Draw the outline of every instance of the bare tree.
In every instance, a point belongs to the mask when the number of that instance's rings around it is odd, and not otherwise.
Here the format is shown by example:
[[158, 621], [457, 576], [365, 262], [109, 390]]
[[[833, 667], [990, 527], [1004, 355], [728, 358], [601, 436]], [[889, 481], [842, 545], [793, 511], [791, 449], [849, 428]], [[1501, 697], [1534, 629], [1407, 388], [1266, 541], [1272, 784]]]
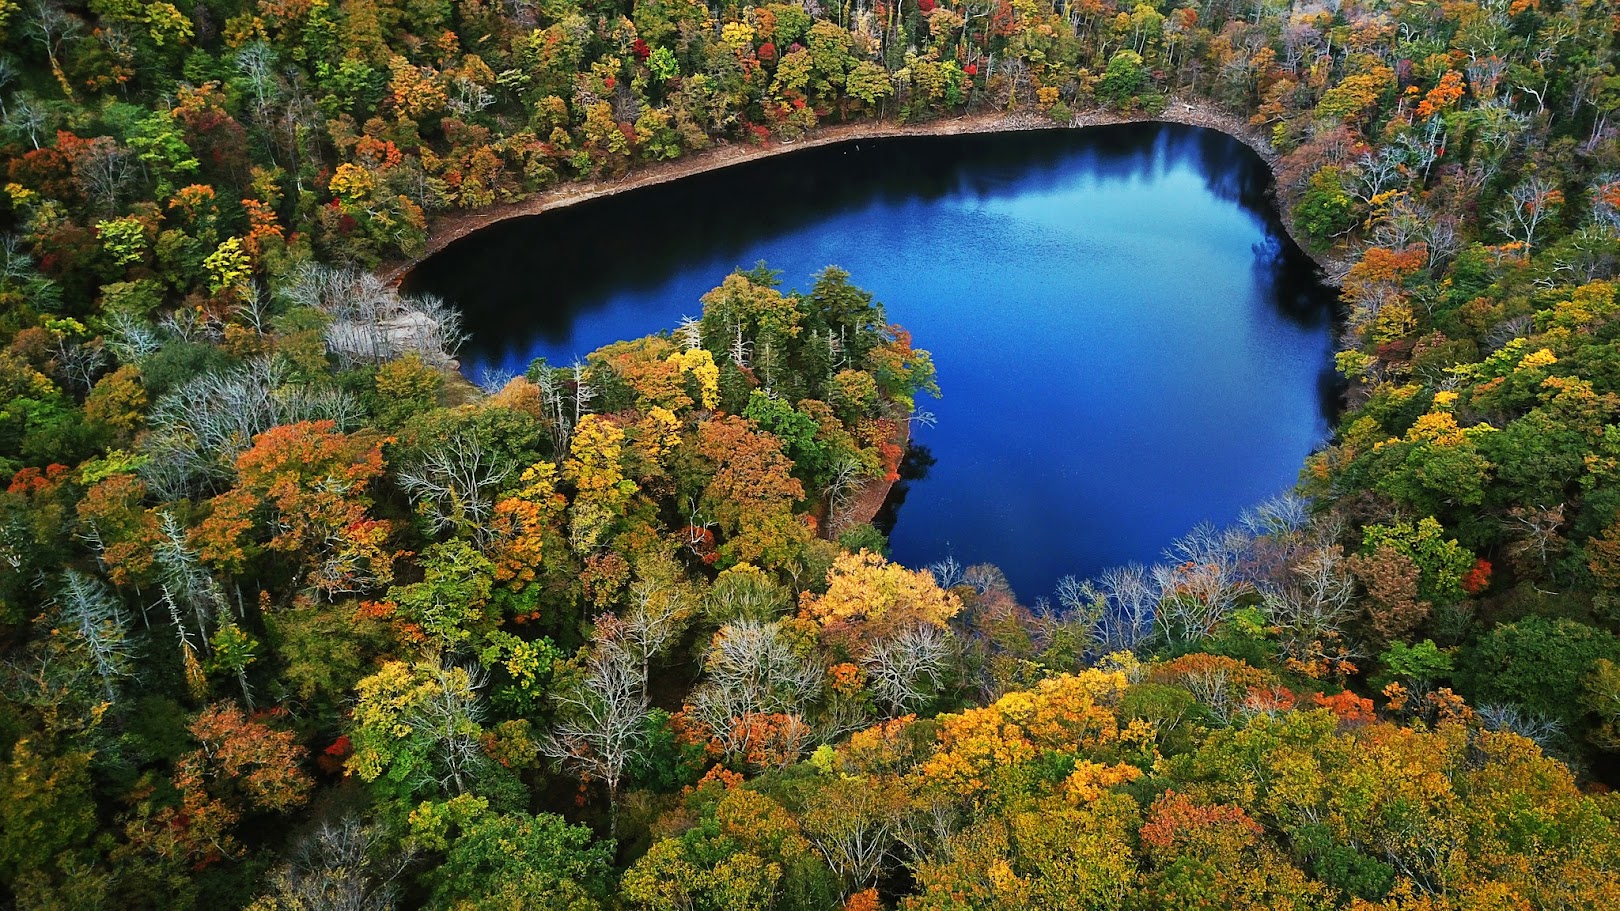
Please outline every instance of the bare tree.
[[1248, 694], [1248, 689], [1234, 681], [1229, 670], [1219, 665], [1194, 670], [1184, 675], [1178, 684], [1192, 694], [1196, 701], [1210, 710], [1223, 721], [1229, 721], [1238, 715]]
[[266, 333], [273, 304], [273, 297], [260, 281], [254, 280], [248, 285], [247, 292], [241, 295], [239, 301], [233, 308], [236, 318], [253, 330], [256, 335], [262, 336]]
[[536, 384], [540, 391], [543, 415], [542, 419], [551, 435], [554, 453], [568, 453], [573, 423], [569, 416], [568, 403], [569, 396], [559, 370], [547, 369], [539, 370]]
[[452, 79], [453, 94], [448, 100], [447, 106], [458, 115], [464, 117], [479, 113], [494, 104], [496, 98], [485, 86], [473, 80], [458, 76]]
[[1280, 585], [1268, 585], [1262, 589], [1262, 607], [1270, 624], [1278, 630], [1280, 649], [1285, 658], [1312, 667], [1348, 659], [1352, 655], [1346, 643], [1346, 631], [1355, 614], [1353, 577], [1344, 563], [1342, 549], [1336, 544], [1316, 548], [1292, 566], [1292, 578]]
[[119, 681], [133, 676], [133, 644], [129, 636], [130, 619], [118, 597], [109, 585], [97, 577], [69, 569], [63, 575], [53, 599], [56, 609], [54, 626], [73, 639], [102, 685], [106, 701], [110, 703], [116, 700]]
[[825, 669], [816, 661], [800, 654], [783, 635], [780, 623], [743, 620], [725, 625], [715, 636], [705, 661], [705, 682], [694, 693], [694, 708], [699, 719], [712, 729], [722, 732], [733, 719], [749, 713], [799, 713], [820, 693]]
[[1152, 635], [1155, 619], [1158, 592], [1146, 569], [1141, 564], [1132, 563], [1103, 570], [1094, 584], [1103, 600], [1103, 608], [1093, 620], [1092, 637], [1100, 653], [1139, 650]]
[[1292, 492], [1273, 497], [1242, 511], [1239, 521], [1252, 535], [1269, 535], [1292, 534], [1306, 527], [1310, 520], [1310, 500]]
[[[275, 51], [264, 41], [254, 41], [242, 47], [237, 53], [236, 68], [244, 77], [253, 95], [252, 118], [260, 127], [268, 129], [272, 126], [272, 107], [279, 92], [275, 69], [276, 59]], [[267, 150], [273, 164], [275, 161], [275, 143], [269, 143]]]
[[479, 374], [475, 382], [479, 389], [487, 394], [493, 395], [504, 389], [518, 374], [514, 371], [505, 367], [486, 367], [480, 369]]
[[185, 527], [172, 512], [163, 509], [159, 514], [160, 539], [153, 552], [159, 576], [159, 604], [166, 610], [173, 625], [187, 682], [193, 693], [200, 696], [207, 689], [201, 662], [207, 651], [210, 625], [229, 607], [224, 592], [191, 548]]
[[1443, 118], [1437, 115], [1415, 129], [1401, 133], [1396, 141], [1400, 149], [1398, 153], [1411, 168], [1417, 171], [1420, 185], [1427, 182], [1432, 168], [1446, 146], [1448, 135]]
[[910, 857], [918, 858], [948, 855], [951, 837], [962, 828], [965, 812], [957, 795], [943, 793], [938, 789], [924, 789], [913, 797], [909, 811], [899, 817], [892, 831], [896, 841], [906, 849]]
[[736, 722], [754, 715], [778, 715], [802, 717], [809, 704], [820, 694], [825, 672], [820, 662], [799, 653], [783, 634], [779, 623], [744, 620], [724, 625], [714, 638], [705, 662], [705, 681], [692, 694], [689, 715], [715, 738], [728, 758], [743, 754], [748, 746], [744, 738], [746, 731]]
[[630, 606], [622, 618], [620, 635], [622, 646], [629, 655], [640, 663], [639, 673], [643, 684], [643, 698], [648, 697], [645, 688], [650, 676], [652, 662], [666, 653], [682, 636], [696, 614], [696, 608], [687, 589], [673, 583], [639, 580], [631, 585]]
[[432, 442], [425, 451], [409, 460], [398, 473], [399, 486], [415, 501], [420, 513], [437, 532], [452, 528], [470, 531], [482, 546], [488, 543], [496, 493], [501, 483], [516, 471], [517, 466], [508, 459], [500, 456], [475, 428], [456, 428], [444, 439]]
[[1516, 704], [1488, 704], [1478, 705], [1475, 710], [1482, 727], [1492, 731], [1514, 733], [1534, 742], [1544, 750], [1556, 748], [1562, 739], [1564, 732], [1562, 724], [1558, 721]]
[[[20, 70], [15, 60], [8, 56], [0, 56], [0, 91], [10, 84], [19, 76]], [[0, 117], [4, 117], [8, 113], [2, 99], [0, 100]]]
[[347, 816], [336, 822], [326, 821], [294, 850], [287, 864], [270, 875], [269, 891], [251, 906], [264, 911], [393, 911], [400, 893], [396, 882], [415, 858], [411, 850], [399, 851], [386, 838], [382, 828], [364, 825], [357, 817]]
[[864, 489], [868, 476], [868, 469], [852, 454], [846, 452], [841, 454], [834, 464], [824, 492], [828, 505], [829, 530], [834, 537], [846, 530], [852, 524], [853, 514], [857, 494]]
[[644, 752], [646, 744], [646, 723], [650, 710], [640, 663], [624, 643], [619, 622], [610, 615], [599, 619], [593, 639], [582, 657], [577, 678], [552, 693], [559, 721], [541, 742], [541, 752], [587, 780], [601, 781], [609, 792], [610, 836], [616, 838], [620, 787], [628, 765]]
[[1611, 172], [1600, 176], [1593, 181], [1592, 215], [1594, 223], [1606, 229], [1612, 234], [1620, 233], [1620, 174]]
[[283, 292], [292, 302], [319, 310], [330, 318], [326, 331], [327, 348], [345, 364], [376, 364], [414, 353], [426, 363], [437, 365], [450, 364], [464, 339], [460, 312], [433, 296], [410, 297], [401, 295], [371, 272], [311, 264], [302, 267]]
[[17, 92], [4, 113], [4, 124], [9, 131], [26, 136], [35, 149], [40, 149], [39, 138], [47, 122], [47, 113], [38, 98], [27, 92]]
[[287, 383], [285, 369], [275, 359], [261, 358], [235, 368], [201, 374], [158, 400], [147, 419], [152, 430], [143, 440], [142, 449], [150, 457], [140, 470], [142, 479], [163, 499], [175, 499], [188, 495], [196, 484], [220, 483], [233, 475], [235, 457], [249, 447], [254, 436], [279, 425], [312, 420], [331, 420], [342, 430], [356, 424], [362, 411], [354, 399], [342, 391]]
[[1239, 597], [1251, 589], [1241, 573], [1242, 558], [1248, 550], [1251, 540], [1244, 532], [1234, 529], [1221, 531], [1206, 523], [1173, 542], [1166, 555], [1170, 562], [1153, 568], [1152, 575], [1161, 593], [1155, 621], [1166, 640], [1173, 645], [1192, 645], [1210, 634], [1236, 607]]
[[1408, 155], [1405, 150], [1391, 146], [1383, 146], [1375, 151], [1370, 150], [1362, 153], [1354, 162], [1355, 174], [1354, 184], [1356, 197], [1365, 203], [1382, 193], [1394, 188], [1402, 182]]
[[437, 774], [433, 782], [446, 791], [461, 795], [468, 790], [490, 761], [483, 748], [481, 722], [484, 710], [477, 694], [485, 681], [483, 670], [476, 667], [459, 667], [438, 663], [433, 665], [435, 686], [430, 689], [428, 698], [418, 701], [405, 719], [407, 725], [434, 745], [433, 756]]
[[223, 324], [215, 317], [192, 308], [180, 308], [165, 314], [159, 321], [160, 328], [170, 336], [194, 344], [216, 344], [223, 340]]
[[275, 120], [272, 138], [280, 152], [289, 163], [286, 168], [293, 176], [295, 192], [300, 193], [304, 190], [305, 172], [313, 173], [319, 170], [323, 162], [323, 144], [313, 138], [324, 133], [325, 118], [316, 100], [308, 90], [303, 72], [297, 66], [287, 66], [281, 72], [285, 78], [284, 97], [281, 113]]
[[1559, 255], [1554, 260], [1555, 271], [1567, 282], [1582, 284], [1611, 277], [1617, 273], [1617, 236], [1614, 229], [1595, 224], [1582, 227], [1569, 237], [1565, 244], [1560, 245]]
[[992, 564], [975, 564], [964, 569], [961, 584], [967, 585], [980, 595], [995, 593], [1010, 593], [1010, 586], [1001, 570]]
[[1565, 524], [1566, 505], [1560, 503], [1551, 507], [1520, 505], [1510, 508], [1508, 524], [1513, 541], [1507, 548], [1509, 556], [1523, 567], [1548, 567], [1554, 556], [1562, 552], [1567, 543], [1559, 531]]
[[58, 334], [52, 349], [53, 371], [66, 387], [86, 395], [94, 385], [96, 379], [107, 366], [110, 358], [103, 345], [95, 341], [81, 343], [70, 340], [66, 335]]
[[115, 311], [106, 316], [103, 343], [121, 364], [136, 364], [160, 350], [163, 344], [162, 334], [153, 325], [127, 312]]
[[588, 366], [576, 360], [570, 368], [572, 372], [573, 404], [573, 418], [571, 426], [577, 426], [582, 417], [590, 411], [590, 403], [597, 397], [597, 389], [588, 382]]
[[832, 781], [822, 787], [802, 816], [803, 832], [842, 883], [845, 897], [877, 880], [895, 844], [900, 814], [884, 793], [887, 783], [869, 777], [853, 776]]
[[1055, 596], [1067, 622], [1078, 622], [1084, 629], [1094, 654], [1136, 650], [1152, 636], [1158, 590], [1143, 565], [1132, 563], [1106, 569], [1094, 580], [1080, 580], [1072, 575], [1060, 578]]
[[110, 137], [96, 137], [85, 142], [71, 160], [74, 182], [94, 211], [102, 215], [111, 215], [118, 210], [121, 198], [141, 173], [138, 160], [131, 150]]
[[682, 315], [676, 335], [685, 350], [692, 351], [702, 347], [701, 321], [688, 315]]
[[870, 690], [875, 698], [889, 709], [889, 717], [896, 717], [920, 709], [939, 693], [949, 661], [954, 651], [948, 630], [926, 623], [905, 628], [896, 634], [873, 643], [859, 658], [868, 678]]
[[948, 590], [963, 582], [964, 567], [953, 557], [948, 556], [944, 559], [931, 564], [927, 568], [928, 572], [933, 576], [937, 585], [942, 589]]
[[1461, 241], [1458, 235], [1456, 218], [1448, 215], [1434, 213], [1422, 221], [1419, 233], [1428, 250], [1427, 267], [1432, 272], [1436, 272], [1461, 249]]
[[1543, 225], [1556, 214], [1563, 202], [1563, 195], [1554, 185], [1537, 174], [1516, 185], [1510, 190], [1494, 222], [1495, 227], [1510, 238], [1523, 243], [1527, 251], [1531, 249]]
[[70, 85], [62, 72], [58, 55], [62, 42], [82, 31], [82, 21], [69, 14], [54, 0], [34, 0], [29, 9], [25, 31], [45, 50], [52, 71], [64, 88], [64, 93], [71, 99], [73, 95]]

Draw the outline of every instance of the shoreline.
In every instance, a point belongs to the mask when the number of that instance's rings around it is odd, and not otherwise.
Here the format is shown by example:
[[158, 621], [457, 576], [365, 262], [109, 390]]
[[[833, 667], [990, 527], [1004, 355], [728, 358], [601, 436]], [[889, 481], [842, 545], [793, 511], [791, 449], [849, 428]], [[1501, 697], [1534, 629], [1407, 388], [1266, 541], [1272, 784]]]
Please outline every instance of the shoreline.
[[[1158, 115], [1127, 114], [1098, 110], [1078, 114], [1066, 125], [1030, 111], [984, 112], [912, 123], [877, 120], [831, 125], [793, 142], [772, 142], [759, 146], [724, 143], [668, 161], [640, 165], [618, 178], [566, 182], [516, 201], [470, 210], [441, 213], [430, 220], [428, 238], [422, 251], [406, 259], [384, 262], [376, 271], [387, 285], [398, 287], [416, 267], [454, 243], [501, 222], [534, 215], [775, 156], [852, 141], [913, 136], [942, 136], [1074, 129], [1143, 122], [1173, 123], [1216, 130], [1241, 142], [1262, 158], [1273, 173], [1281, 157], [1245, 119], [1207, 101], [1172, 98]], [[1339, 249], [1317, 254], [1301, 241], [1289, 212], [1274, 198], [1281, 224], [1292, 240], [1316, 265], [1324, 283], [1336, 288], [1351, 263]]]
[[[1098, 110], [1077, 114], [1065, 125], [1031, 111], [983, 112], [910, 124], [887, 121], [866, 121], [828, 126], [792, 143], [772, 142], [759, 146], [725, 143], [672, 160], [636, 166], [620, 178], [567, 182], [513, 202], [472, 210], [443, 214], [429, 221], [429, 237], [421, 254], [384, 264], [375, 271], [388, 285], [398, 287], [414, 268], [454, 243], [501, 222], [534, 215], [775, 156], [854, 141], [915, 136], [944, 136], [1076, 129], [1132, 123], [1170, 123], [1216, 130], [1244, 144], [1263, 160], [1274, 176], [1280, 156], [1246, 120], [1207, 101], [1171, 98], [1159, 115], [1127, 114]], [[1342, 248], [1316, 254], [1299, 238], [1290, 211], [1276, 198], [1275, 183], [1270, 192], [1284, 231], [1315, 265], [1323, 283], [1336, 289], [1353, 261]], [[870, 523], [887, 500], [895, 482], [880, 478], [862, 486], [848, 520], [853, 524]], [[909, 422], [904, 422], [900, 437], [909, 444]]]

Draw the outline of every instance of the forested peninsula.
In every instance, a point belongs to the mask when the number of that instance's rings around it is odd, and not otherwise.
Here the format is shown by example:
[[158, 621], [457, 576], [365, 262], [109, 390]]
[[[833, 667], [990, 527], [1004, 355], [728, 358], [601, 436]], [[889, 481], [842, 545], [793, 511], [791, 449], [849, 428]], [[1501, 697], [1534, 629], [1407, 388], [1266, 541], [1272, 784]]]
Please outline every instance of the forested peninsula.
[[[680, 0], [0, 0], [0, 907], [23, 909], [1025, 909], [1612, 909], [1620, 897], [1620, 364], [1620, 85], [1615, 46], [1620, 10], [1605, 0], [1140, 3], [923, 0], [708, 5]], [[422, 257], [437, 226], [681, 159], [802, 142], [821, 131], [1005, 116], [1027, 125], [1165, 116], [1171, 104], [1216, 112], [1264, 144], [1290, 228], [1342, 285], [1344, 415], [1293, 491], [1256, 505], [1232, 528], [1190, 528], [1157, 562], [1015, 593], [993, 565], [901, 567], [854, 508], [861, 491], [896, 477], [919, 398], [941, 393], [928, 351], [844, 271], [782, 276], [764, 266], [720, 276], [684, 324], [478, 389], [454, 372], [461, 322], [446, 302], [400, 293], [378, 269]], [[594, 242], [637, 253], [636, 224]]]

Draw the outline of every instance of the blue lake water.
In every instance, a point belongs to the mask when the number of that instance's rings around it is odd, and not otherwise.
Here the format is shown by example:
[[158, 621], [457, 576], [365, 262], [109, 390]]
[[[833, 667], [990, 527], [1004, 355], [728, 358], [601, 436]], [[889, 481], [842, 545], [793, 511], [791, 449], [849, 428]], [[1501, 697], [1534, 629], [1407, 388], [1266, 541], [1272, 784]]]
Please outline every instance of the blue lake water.
[[1306, 455], [1327, 436], [1336, 394], [1332, 376], [1332, 297], [1276, 221], [1265, 164], [1242, 144], [1217, 132], [1173, 125], [1142, 124], [1074, 131], [882, 140], [802, 151], [499, 225], [457, 243], [418, 268], [406, 287], [441, 294], [464, 309], [473, 340], [463, 349], [464, 373], [521, 372], [534, 357], [565, 364], [606, 343], [671, 328], [729, 271], [765, 260], [789, 287], [808, 288], [813, 274], [831, 263], [842, 267], [933, 355], [944, 398], [918, 402], [938, 423], [915, 428], [911, 474], [891, 502], [893, 558], [916, 567], [951, 555], [964, 564], [995, 562], [1025, 601], [1050, 592], [1061, 574], [1089, 575], [1113, 563], [1156, 560], [1169, 541], [1200, 521], [1231, 522], [1244, 507], [1291, 487]]

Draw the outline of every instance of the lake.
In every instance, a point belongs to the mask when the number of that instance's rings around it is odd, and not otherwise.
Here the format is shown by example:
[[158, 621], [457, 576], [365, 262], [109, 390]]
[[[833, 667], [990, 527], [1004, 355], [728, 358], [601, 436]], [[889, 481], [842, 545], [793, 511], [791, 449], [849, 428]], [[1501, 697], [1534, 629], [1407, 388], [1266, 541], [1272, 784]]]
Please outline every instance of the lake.
[[1306, 456], [1326, 438], [1338, 397], [1332, 366], [1333, 296], [1283, 230], [1268, 196], [1271, 173], [1252, 150], [1219, 132], [1177, 125], [1135, 124], [1091, 129], [864, 141], [795, 152], [494, 226], [449, 247], [413, 272], [406, 288], [440, 294], [464, 310], [471, 340], [462, 351], [468, 377], [522, 371], [536, 356], [564, 365], [607, 343], [672, 328], [732, 269], [767, 261], [789, 287], [808, 288], [813, 274], [831, 263], [842, 267], [933, 355], [944, 398], [918, 400], [937, 423], [915, 427], [907, 475], [888, 505], [893, 558], [916, 567], [950, 556], [965, 564], [995, 562], [1026, 602], [1050, 592], [1062, 574], [1090, 575], [1118, 562], [1153, 562], [1170, 541], [1201, 521], [1229, 524], [1243, 508], [1291, 487]]

